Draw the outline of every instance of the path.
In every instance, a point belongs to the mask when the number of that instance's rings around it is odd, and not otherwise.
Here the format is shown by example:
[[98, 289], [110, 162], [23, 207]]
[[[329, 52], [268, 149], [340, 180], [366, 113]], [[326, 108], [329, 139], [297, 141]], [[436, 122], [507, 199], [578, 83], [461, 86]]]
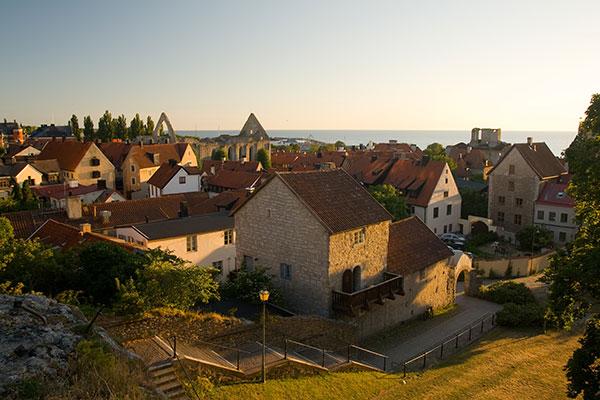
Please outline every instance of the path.
[[404, 329], [399, 330], [396, 334], [379, 343], [369, 343], [370, 348], [389, 356], [390, 360], [397, 363], [401, 363], [430, 349], [488, 313], [495, 312], [501, 309], [500, 305], [460, 294], [456, 298], [457, 310], [450, 312], [448, 316], [443, 315], [424, 322], [418, 322]]

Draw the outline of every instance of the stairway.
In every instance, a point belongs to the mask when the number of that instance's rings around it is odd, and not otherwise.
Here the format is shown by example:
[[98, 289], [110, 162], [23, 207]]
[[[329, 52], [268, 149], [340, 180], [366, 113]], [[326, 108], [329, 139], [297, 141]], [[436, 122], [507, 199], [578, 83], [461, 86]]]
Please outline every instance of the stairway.
[[159, 364], [157, 364], [149, 368], [149, 373], [157, 389], [169, 399], [188, 399], [185, 390], [179, 381], [175, 373], [175, 369], [171, 361], [166, 361]]

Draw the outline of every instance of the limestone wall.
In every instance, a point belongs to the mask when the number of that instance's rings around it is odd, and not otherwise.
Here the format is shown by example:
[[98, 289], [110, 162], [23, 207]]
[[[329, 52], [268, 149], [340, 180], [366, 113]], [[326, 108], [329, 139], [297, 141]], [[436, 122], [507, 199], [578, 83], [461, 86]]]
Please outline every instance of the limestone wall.
[[493, 271], [493, 275], [500, 277], [504, 277], [510, 264], [512, 271], [512, 276], [526, 276], [541, 272], [544, 269], [549, 265], [549, 258], [556, 252], [548, 252], [531, 259], [528, 257], [519, 257], [510, 259], [488, 260], [476, 260], [474, 263], [474, 267], [480, 271], [482, 271], [483, 276], [487, 278], [490, 274], [490, 271]]

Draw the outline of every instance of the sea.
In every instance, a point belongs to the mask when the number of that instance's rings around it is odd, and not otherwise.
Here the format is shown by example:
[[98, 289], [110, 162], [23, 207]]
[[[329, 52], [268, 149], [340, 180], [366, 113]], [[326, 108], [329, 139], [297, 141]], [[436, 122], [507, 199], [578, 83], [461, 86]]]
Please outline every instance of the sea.
[[[423, 149], [428, 145], [435, 142], [440, 143], [445, 146], [462, 142], [469, 143], [471, 135], [471, 130], [336, 130], [266, 130], [271, 138], [284, 138], [311, 139], [322, 142], [333, 143], [340, 140], [349, 145], [367, 144], [370, 140], [376, 143], [383, 143], [392, 140], [416, 145]], [[528, 137], [532, 137], [535, 142], [545, 142], [558, 157], [570, 144], [576, 136], [576, 131], [501, 131], [501, 140], [510, 143], [525, 143]], [[179, 130], [176, 134], [185, 136], [208, 137], [214, 137], [224, 134], [237, 135], [240, 131]]]

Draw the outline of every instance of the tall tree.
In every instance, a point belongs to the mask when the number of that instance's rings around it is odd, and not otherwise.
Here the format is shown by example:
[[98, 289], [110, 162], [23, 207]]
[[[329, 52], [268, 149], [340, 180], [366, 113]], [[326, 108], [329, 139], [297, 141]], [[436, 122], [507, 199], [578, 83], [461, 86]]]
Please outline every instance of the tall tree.
[[369, 188], [371, 194], [380, 204], [384, 206], [389, 213], [394, 217], [394, 220], [399, 220], [405, 218], [409, 215], [406, 204], [405, 199], [392, 185], [385, 184], [383, 185], [376, 185]]
[[102, 141], [106, 142], [110, 141], [113, 137], [113, 121], [111, 113], [107, 109], [99, 120], [98, 125], [97, 137]]
[[144, 128], [145, 130], [144, 124], [140, 117], [138, 113], [136, 113], [135, 117], [132, 119], [130, 125], [128, 135], [129, 139], [133, 140], [140, 136], [144, 135]]
[[[567, 192], [575, 201], [576, 217], [580, 227], [573, 243], [554, 257], [544, 274], [544, 280], [550, 284], [549, 293], [549, 316], [558, 326], [570, 328], [577, 319], [582, 317], [600, 303], [600, 227], [600, 153], [600, 94], [594, 94], [586, 113], [586, 118], [581, 122], [579, 132], [574, 141], [564, 153], [572, 176]], [[574, 354], [568, 365], [569, 397], [575, 397], [583, 391], [585, 398], [596, 398], [599, 385], [598, 362], [599, 351], [589, 353], [583, 342], [582, 352]], [[596, 336], [599, 317], [596, 312], [592, 317], [586, 328], [586, 337]], [[581, 353], [588, 353], [586, 362], [582, 362]], [[589, 374], [589, 368], [595, 365], [595, 373]], [[587, 374], [588, 378], [581, 381], [580, 377]], [[588, 359], [590, 354], [594, 355], [592, 359]], [[598, 340], [594, 339], [597, 347]]]
[[212, 151], [211, 158], [213, 160], [222, 160], [226, 159], [226, 155], [224, 150], [221, 148], [217, 148], [219, 149], [215, 149]]
[[78, 141], [82, 140], [81, 130], [79, 126], [78, 117], [74, 114], [73, 114], [69, 122], [69, 124], [71, 131], [73, 135]]
[[446, 153], [444, 147], [439, 143], [433, 143], [428, 145], [426, 149], [422, 152], [433, 160], [442, 161], [448, 163], [451, 170], [456, 169], [457, 165], [455, 161], [450, 157]]
[[264, 169], [268, 169], [271, 168], [271, 162], [269, 154], [266, 150], [262, 148], [258, 150], [257, 155], [257, 161], [259, 161]]
[[11, 182], [12, 188], [11, 196], [16, 202], [21, 203], [23, 199], [22, 190], [21, 186], [16, 181], [14, 178], [11, 178]]
[[155, 126], [154, 122], [151, 117], [152, 116], [148, 116], [147, 119], [145, 130], [145, 135], [148, 136], [152, 136]]
[[127, 136], [127, 121], [124, 115], [120, 115], [115, 121], [114, 119], [114, 136], [119, 139], [125, 139]]
[[91, 141], [95, 140], [94, 124], [90, 116], [89, 115], [85, 117], [84, 118], [84, 125], [83, 136], [85, 141]]

